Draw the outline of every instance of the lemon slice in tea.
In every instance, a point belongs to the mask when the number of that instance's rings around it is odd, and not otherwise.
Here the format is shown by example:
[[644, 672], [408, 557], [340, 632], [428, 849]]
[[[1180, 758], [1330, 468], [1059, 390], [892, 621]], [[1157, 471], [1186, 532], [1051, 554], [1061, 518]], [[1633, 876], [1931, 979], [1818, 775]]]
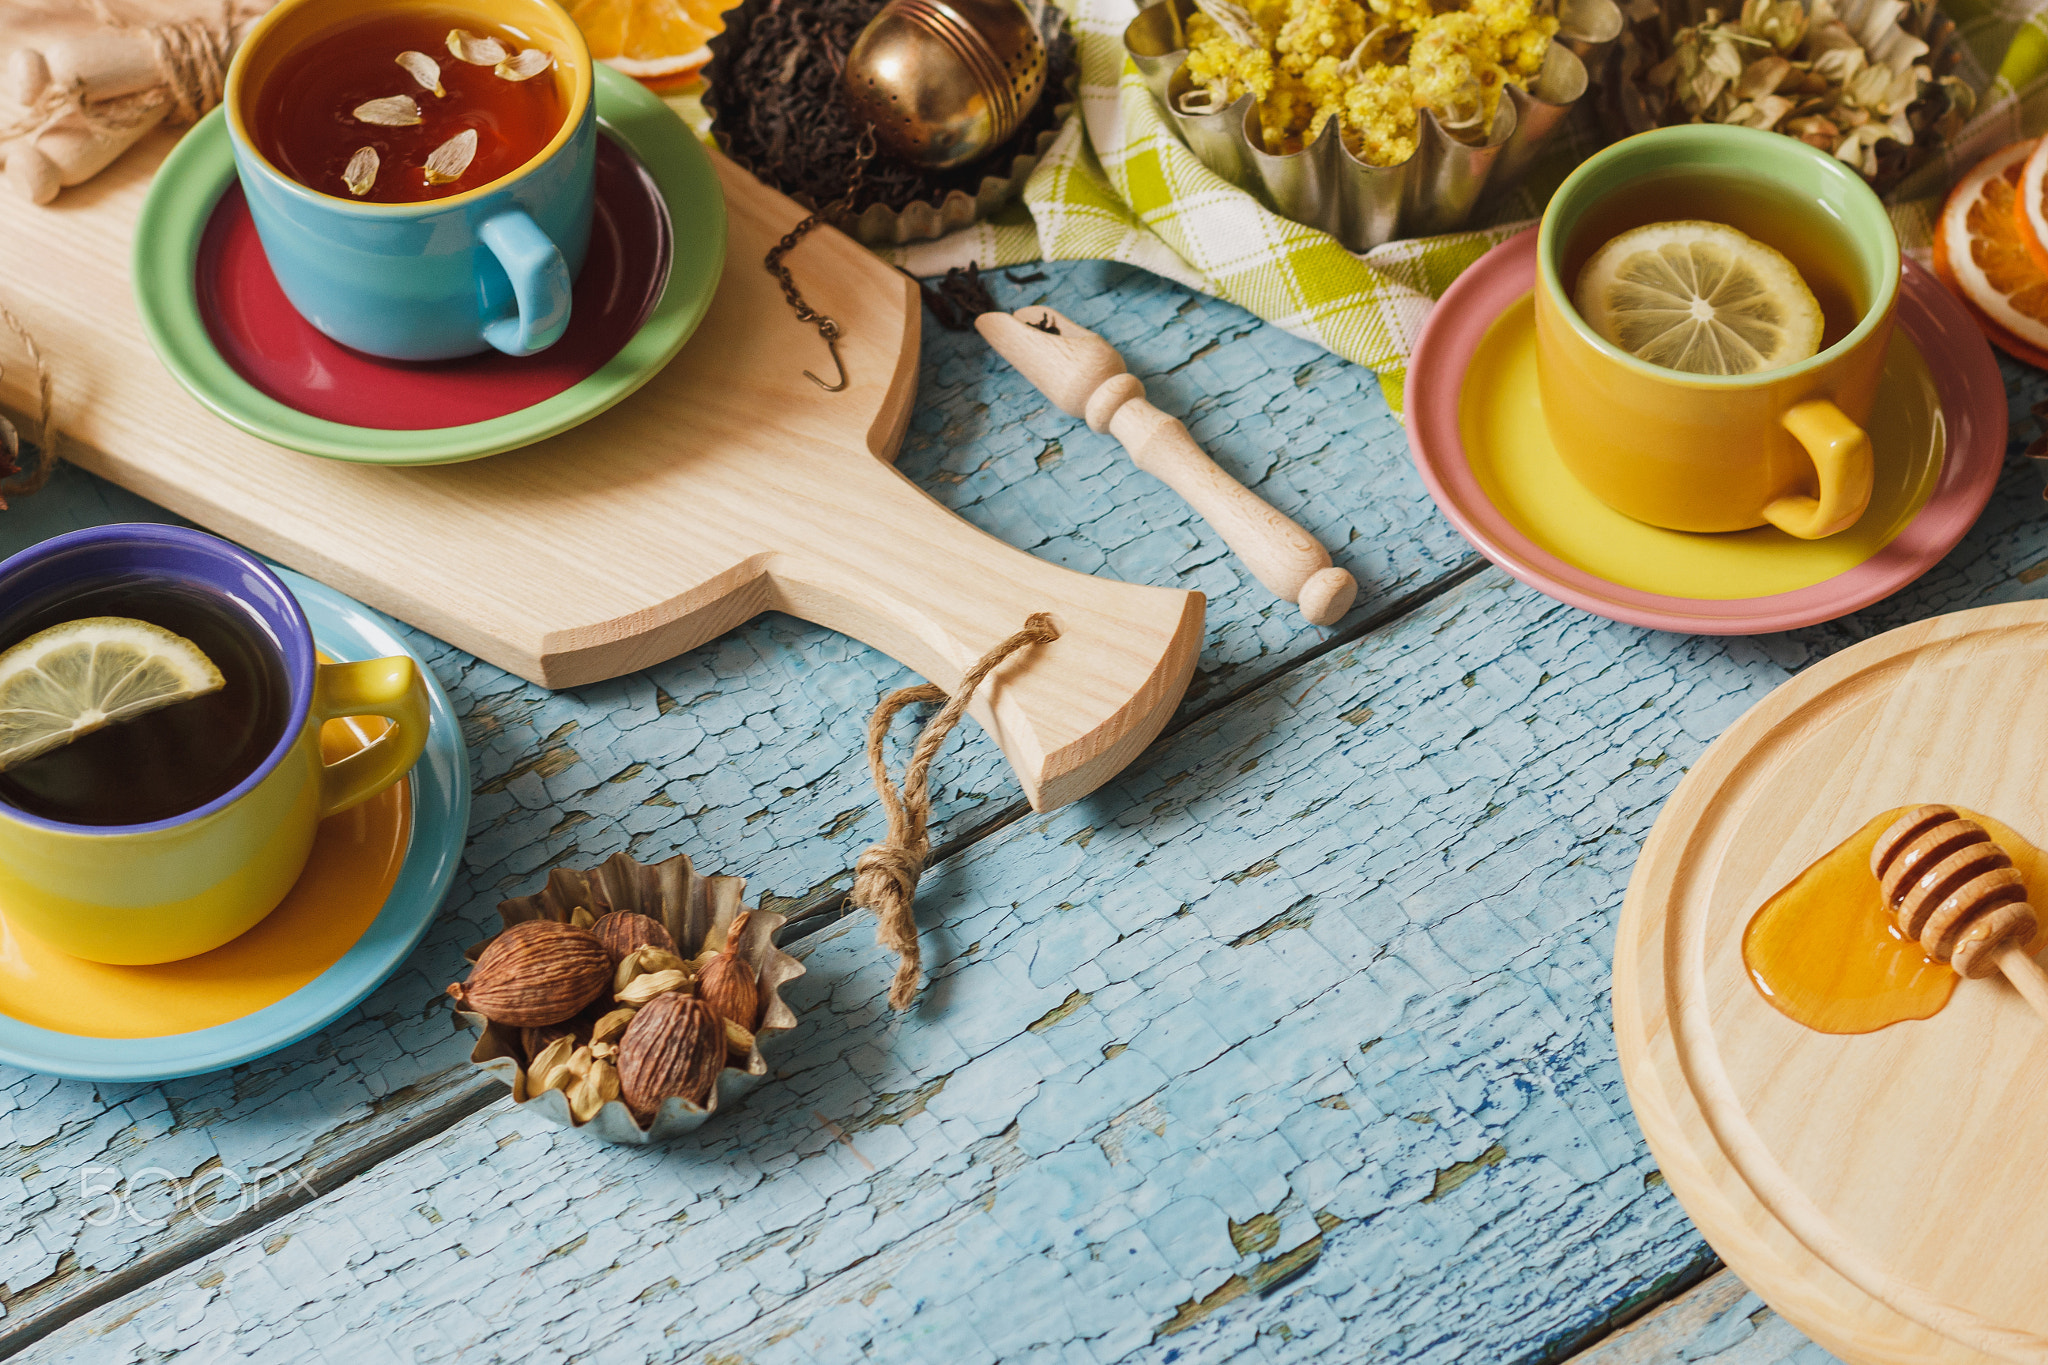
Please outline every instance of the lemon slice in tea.
[[1605, 244], [1582, 269], [1573, 301], [1579, 312], [1600, 336], [1637, 358], [1662, 367], [1702, 375], [1739, 375], [1787, 366], [1817, 353], [1825, 326], [1822, 309], [1798, 271], [1783, 254], [1728, 225], [1692, 220], [1650, 224], [1624, 233]]
[[122, 617], [102, 616], [75, 620], [45, 629], [0, 653], [0, 772], [96, 731], [220, 689], [225, 679], [209, 658], [188, 639], [150, 623]]

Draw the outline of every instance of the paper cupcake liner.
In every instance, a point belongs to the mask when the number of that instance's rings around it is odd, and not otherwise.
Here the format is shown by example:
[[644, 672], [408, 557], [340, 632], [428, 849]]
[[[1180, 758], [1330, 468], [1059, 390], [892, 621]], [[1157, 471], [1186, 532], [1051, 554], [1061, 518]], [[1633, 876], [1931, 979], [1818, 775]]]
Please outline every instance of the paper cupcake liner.
[[1428, 109], [1420, 115], [1417, 151], [1393, 167], [1368, 164], [1344, 146], [1337, 120], [1330, 120], [1315, 141], [1296, 153], [1268, 153], [1258, 130], [1256, 100], [1248, 93], [1223, 109], [1193, 115], [1180, 109], [1180, 97], [1195, 87], [1185, 73], [1186, 24], [1196, 11], [1194, 0], [1160, 0], [1141, 11], [1123, 33], [1124, 46], [1180, 137], [1207, 167], [1286, 217], [1327, 232], [1356, 252], [1402, 237], [1430, 235], [1462, 228], [1486, 195], [1499, 193], [1517, 180], [1591, 84], [1590, 71], [1624, 27], [1615, 0], [1560, 0], [1559, 27], [1532, 88], [1508, 84], [1485, 141], [1474, 145], [1454, 138]]
[[[992, 215], [1017, 198], [1028, 178], [1048, 151], [1076, 105], [1078, 96], [1078, 59], [1065, 82], [1064, 99], [1055, 106], [1056, 123], [1036, 136], [1029, 151], [1016, 153], [1002, 174], [986, 173], [973, 195], [954, 188], [936, 202], [914, 201], [898, 210], [876, 203], [854, 216], [834, 220], [834, 225], [868, 246], [898, 246], [939, 237]], [[721, 127], [717, 92], [722, 78], [730, 80], [730, 57], [745, 47], [755, 15], [781, 0], [747, 0], [723, 15], [724, 30], [709, 41], [711, 58], [704, 70], [705, 89], [701, 97], [716, 144], [730, 159], [772, 186], [775, 182], [767, 173], [733, 150], [728, 134]], [[819, 207], [808, 193], [783, 191], [807, 211]], [[1048, 19], [1058, 23], [1061, 11], [1048, 5]]]
[[[672, 1096], [662, 1103], [650, 1128], [642, 1129], [625, 1103], [613, 1099], [587, 1123], [574, 1123], [563, 1090], [528, 1094], [521, 1031], [460, 1010], [460, 1017], [481, 1031], [470, 1060], [507, 1083], [520, 1109], [604, 1141], [625, 1145], [656, 1145], [701, 1126], [722, 1108], [736, 1102], [769, 1074], [762, 1048], [797, 1023], [794, 1011], [781, 999], [781, 986], [807, 972], [803, 964], [774, 945], [774, 936], [787, 919], [779, 913], [755, 910], [736, 952], [758, 972], [762, 1018], [744, 1068], [727, 1062], [705, 1106]], [[685, 960], [697, 954], [713, 930], [727, 926], [742, 908], [743, 878], [700, 876], [686, 854], [648, 866], [621, 852], [592, 870], [553, 869], [541, 893], [502, 902], [498, 910], [505, 926], [535, 918], [567, 922], [579, 905], [597, 916], [611, 910], [642, 913], [664, 924]], [[488, 943], [475, 945], [467, 954], [472, 963]]]

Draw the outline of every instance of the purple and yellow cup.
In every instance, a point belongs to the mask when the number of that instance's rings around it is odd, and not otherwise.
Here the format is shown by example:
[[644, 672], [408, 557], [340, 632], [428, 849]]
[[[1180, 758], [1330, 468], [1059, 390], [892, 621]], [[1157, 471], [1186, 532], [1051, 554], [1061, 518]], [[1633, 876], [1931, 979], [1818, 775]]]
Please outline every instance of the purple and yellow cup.
[[[223, 614], [251, 647], [269, 651], [283, 690], [282, 724], [251, 772], [223, 794], [167, 818], [129, 825], [67, 824], [0, 801], [0, 910], [7, 924], [75, 957], [117, 964], [159, 963], [195, 956], [236, 938], [269, 914], [300, 878], [321, 819], [368, 799], [404, 777], [421, 754], [428, 732], [428, 695], [413, 660], [399, 657], [352, 663], [321, 663], [304, 613], [281, 581], [255, 556], [214, 536], [181, 527], [146, 523], [96, 527], [55, 537], [0, 562], [0, 627], [109, 584], [198, 590], [226, 605]], [[392, 724], [373, 744], [334, 764], [324, 763], [319, 733], [326, 720], [351, 716], [386, 716]]]

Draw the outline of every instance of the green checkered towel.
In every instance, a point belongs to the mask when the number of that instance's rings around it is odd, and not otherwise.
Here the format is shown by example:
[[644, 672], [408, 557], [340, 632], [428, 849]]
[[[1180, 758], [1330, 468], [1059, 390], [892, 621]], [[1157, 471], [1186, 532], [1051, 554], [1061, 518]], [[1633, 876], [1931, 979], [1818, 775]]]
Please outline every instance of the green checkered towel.
[[[941, 240], [893, 253], [913, 273], [928, 274], [971, 260], [988, 267], [1042, 259], [1110, 259], [1137, 265], [1231, 302], [1377, 372], [1388, 401], [1398, 412], [1408, 356], [1434, 299], [1485, 251], [1527, 225], [1567, 170], [1600, 141], [1591, 99], [1582, 103], [1490, 227], [1437, 237], [1396, 241], [1358, 256], [1322, 232], [1282, 218], [1211, 171], [1180, 141], [1121, 45], [1122, 32], [1137, 12], [1136, 0], [1067, 0], [1080, 55], [1080, 110], [1026, 184], [1021, 206]], [[1945, 0], [1962, 42], [1958, 74], [1980, 92], [1980, 110], [1958, 141], [1914, 175], [1894, 198], [1894, 220], [1909, 251], [1925, 251], [1941, 196], [1955, 175], [2005, 143], [2048, 130], [2048, 0]]]

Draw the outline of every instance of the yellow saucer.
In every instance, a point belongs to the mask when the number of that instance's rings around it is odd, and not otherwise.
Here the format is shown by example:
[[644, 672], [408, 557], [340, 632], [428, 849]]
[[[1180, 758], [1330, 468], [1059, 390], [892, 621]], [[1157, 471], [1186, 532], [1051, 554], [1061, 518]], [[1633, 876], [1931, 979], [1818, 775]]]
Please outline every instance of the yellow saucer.
[[1722, 600], [1762, 597], [1793, 591], [1836, 577], [1875, 555], [1918, 516], [1939, 480], [1947, 438], [1934, 377], [1902, 326], [1893, 332], [1877, 403], [1868, 422], [1875, 458], [1875, 484], [1869, 509], [1852, 529], [1818, 541], [1799, 540], [1771, 527], [1721, 534], [1686, 533], [1649, 526], [1615, 511], [1588, 492], [1564, 466], [1547, 434], [1538, 390], [1532, 296], [1525, 295], [1492, 324], [1474, 352], [1458, 399], [1459, 432], [1470, 467], [1486, 497], [1514, 527], [1545, 551], [1612, 584], [1676, 598]]
[[[183, 961], [147, 966], [113, 966], [70, 957], [8, 927], [0, 906], [0, 1015], [72, 1036], [116, 1039], [161, 1037], [233, 1022], [289, 996], [328, 969], [360, 940], [383, 908], [405, 859], [411, 836], [412, 780], [407, 777], [370, 800], [321, 822], [306, 869], [285, 900], [252, 930], [220, 948]], [[329, 721], [322, 730], [323, 755], [330, 763], [368, 745], [389, 722], [374, 718]]]

